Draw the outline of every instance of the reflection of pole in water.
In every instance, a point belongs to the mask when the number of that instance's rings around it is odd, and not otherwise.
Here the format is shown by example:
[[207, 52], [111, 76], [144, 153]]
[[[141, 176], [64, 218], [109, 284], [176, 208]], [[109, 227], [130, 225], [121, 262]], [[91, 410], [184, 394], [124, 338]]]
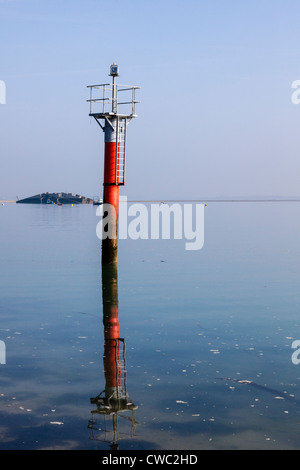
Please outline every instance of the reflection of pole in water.
[[[96, 409], [92, 411], [92, 418], [89, 422], [89, 427], [92, 431], [92, 439], [96, 439], [105, 442], [110, 442], [112, 449], [118, 449], [118, 440], [122, 438], [129, 438], [135, 436], [134, 431], [136, 423], [135, 418], [135, 411], [137, 408], [132, 402], [127, 391], [127, 382], [125, 352], [125, 341], [119, 335], [118, 300], [118, 278], [117, 263], [113, 264], [102, 264], [102, 290], [103, 306], [104, 344], [104, 354], [103, 358], [105, 381], [105, 389], [96, 397], [91, 399], [91, 403], [97, 405]], [[130, 423], [130, 431], [120, 430], [119, 421], [120, 418], [125, 418], [126, 424]], [[100, 428], [96, 426], [95, 415], [102, 415], [104, 419], [104, 427]], [[95, 431], [99, 431], [100, 435], [95, 436]]]

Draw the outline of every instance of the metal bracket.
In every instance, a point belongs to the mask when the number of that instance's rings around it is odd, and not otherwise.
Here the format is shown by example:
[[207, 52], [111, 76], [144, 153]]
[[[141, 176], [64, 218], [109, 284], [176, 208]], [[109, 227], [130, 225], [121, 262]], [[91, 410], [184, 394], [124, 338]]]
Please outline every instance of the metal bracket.
[[107, 117], [107, 116], [104, 117], [105, 119], [108, 123], [109, 124], [113, 131], [115, 131], [115, 129], [111, 122], [110, 121]]
[[102, 127], [102, 125], [94, 115], [94, 118], [104, 132], [105, 129], [103, 125]]
[[[105, 116], [104, 117], [105, 121], [107, 122], [113, 131], [115, 131], [115, 129], [110, 120]], [[105, 126], [102, 125], [96, 116], [94, 116], [94, 118], [104, 132], [105, 129]]]

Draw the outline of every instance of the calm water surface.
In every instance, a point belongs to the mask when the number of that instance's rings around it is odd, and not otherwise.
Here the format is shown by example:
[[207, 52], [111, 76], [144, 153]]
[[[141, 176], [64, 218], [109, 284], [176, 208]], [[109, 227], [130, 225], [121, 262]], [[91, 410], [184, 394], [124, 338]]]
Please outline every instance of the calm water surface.
[[[200, 251], [186, 251], [183, 240], [121, 240], [119, 246], [118, 272], [113, 274], [113, 283], [104, 286], [112, 299], [102, 297], [101, 247], [96, 235], [96, 209], [92, 206], [31, 206], [7, 204], [0, 209], [0, 255], [1, 271], [0, 294], [0, 339], [6, 346], [6, 364], [0, 364], [0, 449], [110, 449], [112, 445], [121, 449], [179, 449], [183, 450], [214, 449], [299, 449], [300, 405], [300, 367], [292, 363], [292, 342], [300, 338], [300, 253], [299, 244], [300, 222], [300, 203], [291, 202], [245, 203], [209, 203], [205, 210], [205, 245]], [[115, 355], [105, 352], [109, 365], [104, 367], [104, 339], [103, 309], [111, 306], [118, 321], [120, 341]], [[104, 400], [113, 373], [117, 373], [123, 391], [128, 395], [118, 413], [113, 413], [113, 403]]]

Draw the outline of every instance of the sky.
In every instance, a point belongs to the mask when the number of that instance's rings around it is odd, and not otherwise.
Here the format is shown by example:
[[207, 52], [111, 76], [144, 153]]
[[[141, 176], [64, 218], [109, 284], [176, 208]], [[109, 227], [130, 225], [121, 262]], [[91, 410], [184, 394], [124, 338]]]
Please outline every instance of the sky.
[[191, 199], [241, 197], [300, 197], [300, 105], [292, 101], [292, 84], [300, 78], [300, 2], [293, 0], [122, 0], [0, 0], [0, 81], [6, 85], [5, 104], [0, 103], [0, 199], [13, 199], [26, 197], [43, 192], [71, 192], [90, 197], [102, 196], [104, 139], [102, 130], [89, 114], [87, 85], [109, 82], [109, 67], [114, 62], [118, 63], [120, 72], [118, 83], [139, 86], [137, 111], [138, 117], [129, 123], [127, 131], [126, 184], [120, 191], [130, 199]]

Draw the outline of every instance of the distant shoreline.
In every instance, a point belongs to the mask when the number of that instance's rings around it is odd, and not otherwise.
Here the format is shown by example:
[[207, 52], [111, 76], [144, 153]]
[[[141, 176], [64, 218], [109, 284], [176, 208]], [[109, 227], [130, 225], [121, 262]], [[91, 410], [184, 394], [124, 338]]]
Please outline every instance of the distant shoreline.
[[[152, 199], [146, 200], [137, 199], [135, 200], [128, 200], [127, 202], [135, 203], [139, 202], [140, 203], [181, 203], [189, 203], [193, 202], [204, 203], [214, 203], [245, 202], [251, 203], [258, 202], [300, 202], [300, 198], [289, 199], [279, 198], [269, 199], [271, 198], [261, 199], [256, 199], [251, 198], [247, 199], [174, 199], [170, 200], [168, 199], [150, 200]], [[0, 204], [9, 203], [16, 203], [18, 200], [0, 200]]]
[[126, 202], [130, 202], [153, 203], [190, 203], [217, 203], [246, 202], [250, 203], [257, 202], [300, 202], [300, 198], [298, 199], [278, 199], [280, 198], [272, 199], [254, 199], [249, 199], [176, 199], [170, 200], [166, 199], [152, 200], [129, 200]]

